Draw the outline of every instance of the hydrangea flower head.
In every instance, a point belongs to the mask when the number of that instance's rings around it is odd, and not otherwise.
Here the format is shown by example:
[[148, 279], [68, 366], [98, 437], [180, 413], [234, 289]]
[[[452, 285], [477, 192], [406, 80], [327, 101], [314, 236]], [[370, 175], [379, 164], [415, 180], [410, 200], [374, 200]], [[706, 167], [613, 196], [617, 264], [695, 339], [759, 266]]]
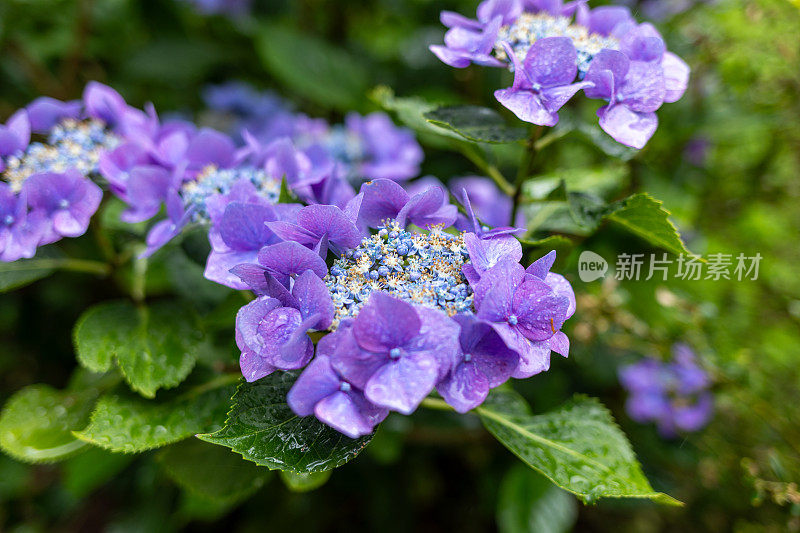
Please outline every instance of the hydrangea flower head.
[[45, 97], [37, 99], [26, 108], [15, 113], [0, 129], [0, 181], [3, 185], [4, 236], [1, 240], [0, 256], [4, 262], [34, 256], [38, 246], [54, 242], [63, 237], [77, 237], [86, 232], [91, 217], [99, 207], [103, 191], [91, 180], [98, 175], [101, 158], [137, 132], [146, 121], [145, 113], [129, 106], [115, 90], [92, 81], [87, 85], [81, 102], [63, 102]]
[[[440, 223], [407, 228], [409, 218], [421, 223], [449, 206], [439, 186], [404, 195], [394, 194], [396, 183], [380, 179], [365, 185], [344, 211], [331, 205], [303, 207], [294, 223], [269, 222], [272, 232], [288, 241], [262, 248], [257, 263], [236, 266], [232, 271], [260, 297], [241, 311], [236, 337], [242, 352], [242, 371], [251, 380], [280, 369], [299, 368], [310, 360], [313, 349], [307, 342], [307, 330], [327, 331], [316, 346], [316, 356], [301, 374], [289, 394], [288, 403], [300, 417], [311, 415], [353, 438], [370, 432], [391, 410], [410, 415], [434, 389], [457, 410], [463, 413], [481, 404], [490, 390], [512, 377], [527, 377], [548, 369], [551, 349], [566, 356], [570, 343], [560, 328], [575, 310], [575, 298], [566, 279], [551, 272], [554, 252], [531, 265], [527, 271], [518, 261], [523, 257], [520, 244], [509, 232], [481, 237], [473, 233], [459, 233]], [[313, 304], [315, 309], [325, 309], [326, 320], [312, 324], [314, 315], [303, 312], [303, 306]], [[294, 293], [300, 282], [309, 283], [311, 276], [319, 276], [313, 292], [306, 290], [301, 298]], [[293, 348], [294, 359], [287, 364], [284, 349], [292, 343], [301, 343]], [[329, 270], [323, 258], [333, 252], [335, 256]]]
[[638, 24], [625, 7], [605, 6], [589, 9], [586, 1], [536, 0], [503, 1], [487, 0], [479, 4], [477, 21], [449, 12], [442, 12], [442, 22], [449, 27], [444, 46], [432, 46], [431, 50], [446, 63], [462, 69], [471, 63], [508, 68], [515, 73], [512, 87], [495, 91], [497, 100], [524, 121], [543, 126], [554, 126], [558, 121], [557, 111], [582, 88], [587, 97], [601, 99], [609, 103], [598, 111], [601, 127], [618, 142], [641, 149], [656, 131], [657, 123], [654, 112], [664, 103], [674, 102], [681, 98], [688, 84], [689, 68], [681, 59], [667, 51], [659, 32], [649, 23]]
[[622, 367], [619, 372], [620, 382], [630, 395], [626, 403], [626, 409], [631, 418], [640, 423], [655, 422], [660, 433], [666, 437], [673, 437], [679, 433], [700, 431], [709, 421], [713, 412], [713, 396], [709, 389], [711, 383], [708, 374], [697, 363], [695, 354], [687, 344], [678, 343], [673, 346], [672, 359], [666, 362], [653, 358], [647, 358], [638, 363]]

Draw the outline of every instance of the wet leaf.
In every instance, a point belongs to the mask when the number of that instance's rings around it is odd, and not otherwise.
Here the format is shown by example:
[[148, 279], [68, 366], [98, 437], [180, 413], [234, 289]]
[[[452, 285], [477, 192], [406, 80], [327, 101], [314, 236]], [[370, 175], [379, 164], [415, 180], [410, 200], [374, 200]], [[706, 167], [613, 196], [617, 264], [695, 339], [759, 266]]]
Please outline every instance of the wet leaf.
[[494, 144], [518, 142], [526, 140], [528, 136], [527, 128], [509, 126], [498, 112], [491, 109], [477, 106], [462, 106], [453, 106], [443, 107], [424, 113], [425, 118], [433, 125], [453, 131], [469, 141]]
[[197, 433], [217, 430], [224, 419], [230, 396], [236, 388], [229, 376], [222, 376], [215, 380], [192, 388], [183, 393], [165, 401], [146, 400], [127, 392], [109, 393], [100, 398], [92, 414], [88, 427], [74, 434], [81, 440], [114, 452], [135, 453], [159, 447], [179, 441]]
[[87, 445], [73, 436], [72, 431], [81, 428], [87, 422], [98, 393], [94, 388], [80, 392], [60, 391], [45, 385], [33, 385], [23, 389], [12, 396], [6, 404], [0, 416], [0, 448], [11, 456], [21, 461], [37, 463], [54, 461], [66, 458]]
[[533, 415], [524, 399], [514, 391], [495, 389], [477, 411], [487, 429], [505, 446], [527, 464], [563, 489], [573, 493], [586, 502], [593, 502], [600, 498], [647, 498], [662, 504], [681, 505], [678, 501], [665, 494], [654, 491], [645, 477], [628, 440], [616, 424], [608, 410], [595, 399], [578, 396], [556, 411], [540, 415]]
[[114, 359], [132, 389], [149, 398], [153, 398], [158, 389], [175, 387], [186, 378], [194, 366], [198, 352], [203, 342], [203, 336], [193, 312], [189, 309], [175, 303], [161, 302], [147, 308], [138, 309], [126, 300], [97, 305], [85, 312], [78, 321], [73, 332], [74, 342], [79, 362], [86, 368], [94, 372], [104, 372], [110, 370]]
[[646, 193], [632, 195], [632, 196], [614, 205], [610, 214], [606, 215], [608, 219], [622, 226], [651, 243], [675, 254], [691, 254], [682, 241], [676, 227], [669, 219], [670, 212], [663, 207], [663, 203]]
[[292, 373], [277, 372], [252, 383], [241, 383], [232, 400], [232, 406], [223, 428], [214, 434], [197, 435], [202, 440], [230, 448], [240, 454], [246, 459], [271, 469], [288, 470], [299, 473], [321, 472], [341, 466], [356, 456], [370, 441], [373, 435], [352, 439], [321, 423], [314, 416], [298, 417], [293, 413], [286, 402], [286, 396], [295, 379]]

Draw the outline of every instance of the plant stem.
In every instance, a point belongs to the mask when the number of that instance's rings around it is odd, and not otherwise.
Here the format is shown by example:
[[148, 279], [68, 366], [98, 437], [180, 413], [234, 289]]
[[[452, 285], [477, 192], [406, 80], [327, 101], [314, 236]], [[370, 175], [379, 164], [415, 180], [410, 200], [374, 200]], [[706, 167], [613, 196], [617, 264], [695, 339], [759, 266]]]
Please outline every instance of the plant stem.
[[148, 264], [147, 258], [141, 257], [141, 250], [136, 255], [133, 265], [133, 276], [131, 284], [131, 297], [138, 306], [144, 302], [146, 293], [146, 275]]
[[105, 263], [98, 261], [69, 258], [57, 258], [47, 259], [44, 258], [40, 259], [33, 259], [12, 263], [5, 264], [0, 267], [0, 271], [5, 272], [20, 271], [34, 269], [55, 269], [92, 274], [103, 276], [109, 275], [111, 271], [111, 266]]
[[487, 162], [471, 145], [462, 145], [461, 150], [462, 154], [468, 159], [485, 174], [492, 179], [499, 188], [506, 194], [510, 196], [514, 194], [515, 188], [502, 174], [496, 166]]
[[539, 141], [544, 129], [541, 125], [531, 129], [531, 133], [529, 139], [526, 144], [526, 148], [517, 175], [512, 194], [512, 206], [511, 223], [513, 225], [517, 215], [521, 198], [524, 182], [534, 173], [536, 158], [540, 148]]
[[446, 411], [454, 411], [454, 409], [442, 399], [429, 397], [424, 399], [420, 405], [423, 407], [430, 409]]

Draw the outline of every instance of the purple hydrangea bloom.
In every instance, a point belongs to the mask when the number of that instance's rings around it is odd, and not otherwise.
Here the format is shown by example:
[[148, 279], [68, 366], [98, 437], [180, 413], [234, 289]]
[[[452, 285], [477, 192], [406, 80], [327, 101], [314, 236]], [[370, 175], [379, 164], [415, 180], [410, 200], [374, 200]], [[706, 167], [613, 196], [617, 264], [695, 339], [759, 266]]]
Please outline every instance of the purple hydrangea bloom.
[[597, 111], [601, 128], [619, 142], [635, 148], [642, 148], [656, 131], [658, 121], [655, 111], [663, 104], [666, 93], [663, 78], [663, 70], [657, 64], [640, 61], [630, 61], [626, 55], [618, 51], [604, 50], [596, 57], [587, 73], [586, 80], [594, 85], [584, 90], [589, 98], [601, 98], [610, 102]]
[[499, 102], [524, 121], [544, 126], [553, 126], [558, 123], [558, 110], [581, 89], [591, 84], [587, 82], [573, 83], [577, 74], [577, 54], [571, 40], [566, 37], [548, 37], [535, 42], [528, 51], [524, 63], [520, 64], [510, 46], [505, 43], [506, 52], [513, 62], [515, 78], [512, 87], [496, 91], [495, 96]]
[[68, 170], [63, 173], [43, 173], [35, 174], [25, 181], [23, 188], [27, 197], [29, 207], [32, 212], [41, 211], [51, 222], [51, 236], [45, 239], [55, 241], [62, 237], [78, 237], [87, 231], [91, 216], [96, 212], [102, 199], [102, 191], [99, 186], [75, 170]]
[[666, 437], [673, 437], [681, 432], [693, 432], [702, 429], [710, 420], [713, 410], [713, 394], [709, 391], [710, 381], [708, 375], [697, 363], [695, 354], [686, 344], [678, 343], [673, 346], [673, 356], [671, 361], [665, 362], [652, 358], [647, 358], [637, 363], [622, 367], [619, 372], [620, 382], [630, 395], [626, 403], [626, 409], [631, 418], [640, 423], [655, 422], [661, 434]]
[[242, 16], [250, 12], [252, 4], [252, 0], [180, 0], [184, 2], [190, 3], [197, 12], [204, 15], [224, 15], [234, 17]]
[[335, 350], [335, 345], [339, 338], [347, 334], [343, 329], [326, 336], [320, 341], [317, 356], [299, 377], [287, 395], [287, 403], [298, 416], [308, 416], [313, 414], [321, 421], [351, 438], [357, 438], [371, 433], [374, 427], [385, 419], [390, 410], [374, 405], [365, 398], [363, 391], [348, 381], [334, 369], [327, 354]]
[[310, 360], [314, 351], [313, 343], [306, 333], [310, 330], [325, 330], [331, 325], [334, 312], [332, 300], [324, 283], [313, 271], [307, 270], [292, 280], [292, 288], [282, 300], [263, 295], [240, 309], [236, 319], [236, 340], [241, 351], [240, 364], [243, 374], [248, 381], [254, 381], [271, 373], [276, 369], [291, 370], [304, 367]]
[[[128, 135], [135, 135], [147, 125], [148, 117], [145, 113], [126, 104], [121, 95], [109, 87], [91, 81], [86, 87], [81, 101], [63, 102], [47, 97], [38, 98], [26, 108], [15, 113], [5, 125], [0, 126], [0, 177], [9, 188], [4, 188], [5, 233], [2, 260], [9, 261], [32, 256], [38, 246], [54, 242], [63, 237], [77, 237], [86, 232], [91, 217], [98, 208], [102, 198], [102, 190], [90, 179], [98, 174], [101, 157], [126, 141]], [[42, 140], [32, 139], [31, 133], [41, 136]]]
[[[275, 234], [291, 240], [264, 247], [258, 254], [258, 263], [239, 265], [231, 269], [258, 297], [241, 311], [236, 338], [242, 353], [242, 369], [248, 379], [257, 379], [277, 369], [301, 368], [313, 355], [306, 331], [327, 328], [316, 349], [316, 356], [289, 392], [288, 402], [299, 416], [313, 416], [353, 438], [370, 433], [390, 410], [410, 415], [435, 388], [457, 411], [465, 412], [483, 403], [490, 390], [512, 377], [527, 377], [547, 369], [551, 350], [568, 356], [569, 342], [560, 327], [575, 312], [575, 298], [567, 279], [550, 272], [555, 256], [552, 252], [526, 269], [517, 262], [522, 256], [521, 245], [509, 232], [495, 235], [449, 234], [438, 225], [425, 232], [406, 230], [402, 214], [408, 205], [430, 204], [420, 213], [442, 209], [443, 189], [435, 185], [410, 195], [388, 179], [367, 184], [345, 209], [316, 205], [300, 209], [296, 221], [285, 224], [271, 222], [267, 225]], [[344, 250], [329, 270], [317, 249], [326, 242], [340, 241]], [[303, 313], [303, 306], [312, 301], [318, 310], [324, 300], [326, 322], [311, 326], [313, 312]], [[384, 220], [375, 233], [363, 235], [352, 220]], [[315, 276], [314, 291], [296, 295], [300, 275], [309, 283]]]
[[551, 350], [563, 351], [561, 327], [568, 316], [570, 301], [567, 296], [556, 293], [550, 285], [540, 278], [527, 273], [523, 267], [514, 261], [502, 260], [485, 272], [475, 287], [475, 298], [476, 316], [491, 323], [509, 347], [518, 352], [520, 361], [513, 377], [529, 377], [549, 369]]
[[338, 254], [347, 249], [355, 248], [360, 243], [363, 236], [354, 222], [338, 207], [331, 205], [312, 205], [300, 209], [297, 213], [295, 223], [279, 221], [270, 222], [266, 224], [277, 236], [286, 241], [294, 241], [312, 248], [325, 258], [329, 247]]
[[331, 354], [331, 365], [347, 380], [364, 391], [367, 399], [374, 404], [409, 415], [452, 368], [458, 349], [457, 341], [459, 326], [440, 311], [415, 306], [381, 292], [374, 292], [365, 306], [361, 308], [351, 327], [345, 329], [346, 335]]
[[396, 220], [399, 226], [403, 227], [410, 223], [422, 228], [440, 224], [447, 228], [455, 222], [457, 214], [457, 208], [449, 204], [446, 192], [443, 188], [434, 186], [412, 196], [407, 193], [399, 184], [386, 179], [380, 179], [364, 184], [361, 189], [363, 196], [360, 208], [360, 220], [368, 226], [374, 228], [380, 226], [387, 220]]
[[519, 362], [519, 357], [488, 323], [467, 315], [460, 315], [453, 318], [461, 328], [459, 336], [459, 352], [456, 358], [457, 362], [446, 377], [437, 386], [437, 391], [456, 411], [464, 413], [482, 404], [491, 389], [501, 385], [511, 377]]
[[[680, 58], [668, 51], [658, 31], [650, 24], [637, 24], [626, 7], [605, 6], [589, 10], [585, 1], [577, 0], [566, 4], [561, 0], [527, 0], [520, 2], [482, 2], [478, 9], [478, 20], [472, 20], [450, 12], [442, 12], [442, 22], [450, 28], [445, 37], [445, 46], [432, 46], [431, 50], [447, 64], [460, 68], [472, 63], [510, 68], [515, 74], [512, 87], [495, 91], [498, 101], [524, 121], [544, 126], [554, 126], [558, 121], [557, 111], [582, 88], [590, 98], [606, 99], [609, 103], [598, 111], [601, 127], [620, 143], [640, 149], [651, 138], [657, 127], [655, 112], [663, 103], [672, 103], [681, 98], [687, 88], [690, 69]], [[611, 56], [615, 54], [625, 57], [626, 62]]]

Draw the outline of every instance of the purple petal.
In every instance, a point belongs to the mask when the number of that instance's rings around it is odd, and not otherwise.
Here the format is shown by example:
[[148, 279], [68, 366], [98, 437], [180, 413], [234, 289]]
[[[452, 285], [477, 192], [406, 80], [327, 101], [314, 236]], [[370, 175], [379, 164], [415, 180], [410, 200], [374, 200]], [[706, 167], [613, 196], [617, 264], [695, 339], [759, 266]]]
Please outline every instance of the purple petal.
[[571, 39], [567, 37], [547, 37], [536, 41], [528, 51], [523, 66], [527, 75], [532, 83], [537, 83], [544, 88], [567, 85], [573, 81], [577, 74], [577, 53]]
[[327, 287], [324, 281], [317, 276], [314, 272], [307, 270], [296, 278], [291, 294], [296, 298], [299, 308], [304, 319], [313, 315], [318, 315], [319, 319], [311, 328], [318, 330], [324, 330], [329, 328], [332, 322], [334, 315], [334, 305]]
[[263, 247], [258, 255], [258, 261], [284, 285], [288, 285], [290, 276], [299, 274], [311, 269], [318, 277], [324, 277], [327, 273], [327, 266], [320, 256], [311, 250], [295, 242], [284, 242]]
[[514, 262], [518, 262], [522, 257], [522, 247], [519, 241], [512, 236], [500, 236], [489, 239], [481, 239], [476, 235], [472, 233], [468, 233], [464, 235], [465, 245], [470, 257], [470, 262], [477, 272], [481, 273], [491, 268], [503, 260], [508, 260]]
[[643, 61], [647, 62], [660, 61], [666, 50], [664, 42], [658, 31], [650, 23], [645, 23], [640, 25], [631, 31], [627, 32], [620, 40], [620, 50], [628, 56], [632, 61]]
[[49, 132], [56, 124], [66, 118], [78, 119], [82, 105], [80, 101], [73, 101], [65, 102], [49, 97], [41, 97], [36, 99], [26, 107], [30, 121], [31, 130], [37, 133], [42, 134]]
[[564, 357], [568, 357], [570, 344], [569, 339], [566, 334], [559, 330], [552, 338], [547, 341], [551, 350], [555, 352]]
[[627, 75], [618, 90], [618, 95], [622, 100], [625, 106], [635, 112], [644, 113], [655, 112], [663, 103], [666, 92], [662, 67], [656, 63], [647, 63], [639, 61], [632, 61]]
[[624, 53], [615, 50], [604, 49], [592, 60], [584, 80], [593, 84], [593, 86], [587, 86], [584, 90], [585, 95], [590, 98], [611, 99], [617, 90], [617, 86], [622, 84], [630, 68], [630, 60]]
[[540, 94], [532, 91], [508, 89], [501, 89], [494, 92], [494, 95], [498, 102], [511, 111], [521, 120], [538, 125], [551, 127], [556, 125], [559, 119], [558, 114], [549, 110], [543, 101]]
[[118, 126], [124, 117], [128, 106], [120, 94], [112, 88], [94, 81], [87, 84], [83, 94], [83, 100], [86, 112], [90, 116], [98, 118], [102, 120], [113, 127]]
[[576, 309], [576, 300], [575, 295], [570, 283], [561, 275], [548, 272], [544, 280], [544, 281], [553, 291], [558, 296], [562, 296], [568, 298], [569, 305], [567, 309], [565, 319], [570, 318], [574, 313]]
[[324, 398], [337, 392], [342, 382], [331, 366], [328, 356], [317, 356], [304, 370], [297, 379], [287, 395], [287, 403], [295, 414], [302, 417], [313, 414], [315, 405]]
[[431, 354], [407, 354], [380, 367], [369, 380], [364, 390], [366, 398], [374, 404], [408, 415], [412, 413], [422, 401], [433, 389], [436, 383], [438, 374], [438, 365], [436, 359]]
[[512, 312], [517, 316], [519, 329], [526, 337], [533, 341], [542, 341], [550, 338], [562, 327], [569, 305], [569, 301], [567, 297], [556, 295], [546, 283], [527, 275], [525, 280], [517, 289], [514, 295]]
[[658, 124], [658, 119], [655, 113], [637, 113], [622, 105], [602, 106], [598, 111], [601, 128], [619, 142], [628, 146], [639, 149], [643, 148], [656, 131]]
[[463, 362], [458, 364], [454, 371], [448, 375], [445, 379], [436, 386], [437, 390], [447, 403], [460, 413], [466, 413], [483, 403], [487, 396], [490, 388], [486, 377], [473, 362]]
[[543, 281], [549, 273], [556, 259], [556, 251], [554, 250], [532, 263], [526, 270], [526, 273], [531, 275]]
[[548, 342], [533, 342], [528, 339], [521, 333], [517, 327], [513, 327], [506, 324], [498, 324], [496, 323], [492, 325], [496, 332], [502, 337], [508, 348], [516, 352], [519, 356], [519, 362], [512, 375], [512, 377], [519, 379], [524, 379], [548, 370], [550, 366], [550, 348]]
[[353, 335], [351, 327], [340, 324], [336, 331], [323, 337], [318, 344], [318, 355], [330, 355], [332, 366], [349, 382], [362, 390], [370, 378], [378, 369], [388, 361], [386, 354], [377, 354], [362, 350], [358, 345]]
[[211, 129], [203, 128], [192, 138], [186, 150], [185, 156], [189, 163], [189, 169], [200, 169], [210, 164], [225, 168], [233, 164], [236, 147], [232, 140], [227, 136], [221, 133]]
[[479, 282], [474, 288], [474, 299], [478, 317], [494, 322], [504, 322], [512, 312], [512, 308], [515, 292], [525, 278], [524, 268], [512, 259], [500, 261], [490, 269], [484, 272]]
[[312, 205], [301, 209], [297, 216], [298, 225], [306, 229], [318, 237], [327, 235], [330, 242], [342, 248], [354, 248], [358, 246], [362, 239], [361, 233], [350, 218], [338, 207], [331, 205]]
[[267, 205], [247, 204], [233, 202], [226, 207], [218, 228], [220, 235], [227, 246], [237, 251], [257, 251], [263, 246], [276, 241], [275, 236], [265, 224], [266, 221], [274, 220], [277, 216], [274, 209]]
[[415, 308], [410, 304], [381, 292], [373, 292], [368, 301], [361, 309], [353, 324], [353, 334], [359, 346], [365, 350], [381, 353], [386, 353], [394, 348], [403, 347], [419, 333], [422, 324]]
[[370, 405], [366, 400], [358, 401], [357, 393], [351, 392], [347, 393], [339, 391], [321, 400], [316, 406], [314, 413], [318, 419], [331, 427], [353, 439], [372, 433], [374, 426], [384, 419], [388, 411]]
[[690, 68], [683, 60], [676, 55], [670, 52], [666, 52], [663, 57], [661, 65], [663, 69], [665, 91], [664, 102], [671, 103], [678, 101], [683, 95], [687, 89], [690, 73]]
[[479, 21], [485, 24], [498, 16], [502, 17], [502, 25], [512, 24], [519, 16], [522, 12], [523, 8], [521, 0], [485, 0], [477, 7], [477, 17]]
[[371, 227], [378, 227], [386, 220], [395, 218], [408, 201], [409, 197], [405, 190], [398, 184], [390, 180], [382, 179], [365, 183], [361, 189], [363, 197], [359, 214], [360, 220]]
[[267, 295], [268, 286], [267, 282], [265, 269], [261, 266], [256, 264], [249, 263], [247, 264], [238, 264], [230, 269], [231, 274], [237, 276], [246, 287], [250, 289], [258, 296], [262, 296]]
[[[257, 257], [257, 251], [239, 251], [219, 252], [212, 250], [208, 256], [204, 272], [204, 277], [209, 280], [237, 290], [245, 290], [252, 288], [249, 284], [242, 280], [241, 276], [232, 271], [240, 266], [247, 267], [259, 267], [256, 265], [245, 265], [255, 261]], [[261, 269], [262, 275], [261, 279], [263, 279], [263, 269]]]
[[405, 349], [416, 354], [424, 353], [432, 356], [437, 360], [438, 368], [438, 381], [444, 378], [451, 370], [457, 361], [457, 356], [459, 349], [458, 337], [460, 325], [440, 310], [419, 306], [416, 310], [421, 323], [418, 335], [407, 344]]
[[461, 326], [461, 332], [459, 336], [461, 352], [459, 357], [463, 358], [465, 354], [470, 354], [472, 363], [485, 375], [491, 388], [496, 387], [505, 382], [512, 374], [518, 363], [518, 354], [506, 346], [505, 342], [492, 327], [491, 324], [466, 315], [458, 315], [453, 319]]

